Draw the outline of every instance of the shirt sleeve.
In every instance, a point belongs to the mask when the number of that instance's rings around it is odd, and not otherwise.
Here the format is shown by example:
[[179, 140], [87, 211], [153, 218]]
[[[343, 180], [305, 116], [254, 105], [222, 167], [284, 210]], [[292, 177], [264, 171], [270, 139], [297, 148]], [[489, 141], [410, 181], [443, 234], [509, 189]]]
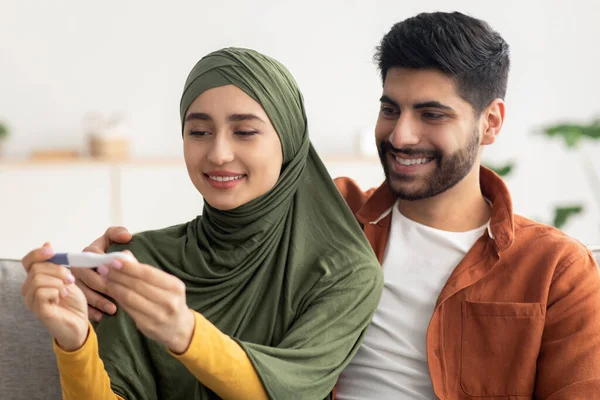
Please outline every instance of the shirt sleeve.
[[99, 356], [97, 337], [91, 325], [89, 325], [88, 336], [82, 347], [76, 351], [70, 352], [64, 351], [54, 340], [54, 352], [56, 356], [60, 375], [60, 379], [63, 395], [63, 400], [77, 400], [81, 399], [100, 400], [125, 400], [111, 390], [110, 379]]
[[583, 250], [568, 259], [555, 273], [548, 298], [545, 328], [538, 360], [535, 393], [534, 398], [553, 400], [586, 399], [596, 398], [600, 392], [600, 272], [592, 254]]
[[258, 375], [246, 353], [238, 343], [223, 333], [209, 321], [200, 314], [194, 311], [195, 319], [195, 326], [192, 338], [188, 349], [182, 354], [169, 353], [185, 365], [190, 372], [204, 385], [209, 388], [222, 398], [228, 399], [267, 400], [268, 396]]

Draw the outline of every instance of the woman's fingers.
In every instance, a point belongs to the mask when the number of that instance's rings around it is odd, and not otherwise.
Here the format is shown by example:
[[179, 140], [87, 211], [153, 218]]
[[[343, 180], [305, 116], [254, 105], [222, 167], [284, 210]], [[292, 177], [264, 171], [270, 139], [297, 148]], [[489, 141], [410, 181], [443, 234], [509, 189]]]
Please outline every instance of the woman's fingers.
[[30, 279], [26, 279], [22, 289], [22, 294], [25, 295], [34, 291], [39, 288], [45, 287], [50, 288], [54, 288], [58, 289], [62, 291], [66, 286], [64, 280], [58, 277], [49, 275], [41, 274], [35, 274]]
[[53, 287], [64, 287], [75, 282], [75, 279], [68, 269], [63, 266], [56, 265], [51, 263], [46, 263], [42, 262], [33, 264], [30, 268], [26, 279], [22, 287], [22, 295], [36, 287], [48, 286]]
[[35, 263], [39, 263], [47, 260], [51, 258], [54, 254], [54, 250], [50, 247], [45, 245], [44, 247], [33, 250], [26, 255], [21, 261], [27, 273]]
[[26, 294], [26, 303], [28, 308], [43, 320], [48, 317], [52, 317], [51, 312], [51, 305], [59, 303], [61, 295], [62, 289], [54, 287], [39, 287]]
[[113, 265], [103, 266], [98, 268], [98, 272], [106, 277], [110, 275], [112, 280], [121, 280], [128, 276], [144, 282], [151, 286], [156, 287], [169, 292], [180, 293], [185, 293], [185, 284], [177, 278], [159, 269], [146, 264], [128, 261], [119, 261], [113, 260], [110, 264], [118, 263], [118, 269]]
[[[135, 320], [137, 315], [151, 318], [156, 316], [160, 312], [158, 304], [152, 301], [145, 296], [127, 286], [117, 282], [109, 282], [108, 284], [111, 294], [119, 303]], [[156, 300], [163, 299], [168, 294], [157, 292]]]

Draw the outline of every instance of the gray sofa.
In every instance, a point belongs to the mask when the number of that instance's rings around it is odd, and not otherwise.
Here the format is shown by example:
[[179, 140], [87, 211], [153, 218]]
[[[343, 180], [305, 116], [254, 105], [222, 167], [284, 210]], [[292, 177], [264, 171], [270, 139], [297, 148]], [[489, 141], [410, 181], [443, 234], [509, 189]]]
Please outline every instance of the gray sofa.
[[62, 399], [55, 358], [52, 349], [52, 339], [44, 327], [25, 306], [21, 294], [21, 287], [26, 275], [22, 265], [16, 262], [0, 262], [0, 308], [2, 312], [0, 319], [0, 397], [4, 399], [25, 400]]
[[[20, 292], [22, 284], [25, 278], [25, 272], [19, 262], [0, 262], [0, 307], [3, 314], [0, 318], [0, 394], [2, 398], [14, 400], [61, 399], [60, 385], [54, 356], [52, 350], [52, 340], [45, 329], [25, 306]], [[592, 248], [600, 265], [600, 245]]]

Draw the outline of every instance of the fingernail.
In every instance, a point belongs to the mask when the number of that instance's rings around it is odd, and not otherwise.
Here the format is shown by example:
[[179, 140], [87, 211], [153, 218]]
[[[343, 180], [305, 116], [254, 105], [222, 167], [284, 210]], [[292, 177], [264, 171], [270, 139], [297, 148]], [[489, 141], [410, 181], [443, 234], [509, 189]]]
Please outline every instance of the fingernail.
[[49, 257], [53, 255], [54, 254], [54, 250], [52, 248], [48, 247], [44, 247], [41, 252], [44, 257]]
[[75, 282], [75, 277], [71, 274], [73, 273], [69, 273], [66, 277], [66, 281], [71, 284]]
[[106, 265], [101, 265], [97, 267], [97, 273], [104, 277], [107, 277], [109, 271]]
[[63, 297], [67, 297], [68, 296], [68, 292], [66, 288], [62, 288], [61, 292], [61, 296]]
[[110, 261], [109, 266], [113, 268], [118, 270], [122, 268], [123, 265], [121, 260], [116, 259], [114, 259]]

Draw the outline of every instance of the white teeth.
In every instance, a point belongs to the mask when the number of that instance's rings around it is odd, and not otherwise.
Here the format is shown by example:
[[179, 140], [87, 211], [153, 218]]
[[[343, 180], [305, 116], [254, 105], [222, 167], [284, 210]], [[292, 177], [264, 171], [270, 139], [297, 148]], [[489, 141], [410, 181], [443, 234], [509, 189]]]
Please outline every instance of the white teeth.
[[224, 182], [241, 179], [245, 175], [233, 176], [214, 176], [208, 175], [211, 180], [219, 181], [220, 182]]
[[407, 165], [424, 164], [432, 160], [431, 158], [410, 159], [404, 159], [399, 157], [395, 157], [396, 161], [399, 163], [403, 165]]

